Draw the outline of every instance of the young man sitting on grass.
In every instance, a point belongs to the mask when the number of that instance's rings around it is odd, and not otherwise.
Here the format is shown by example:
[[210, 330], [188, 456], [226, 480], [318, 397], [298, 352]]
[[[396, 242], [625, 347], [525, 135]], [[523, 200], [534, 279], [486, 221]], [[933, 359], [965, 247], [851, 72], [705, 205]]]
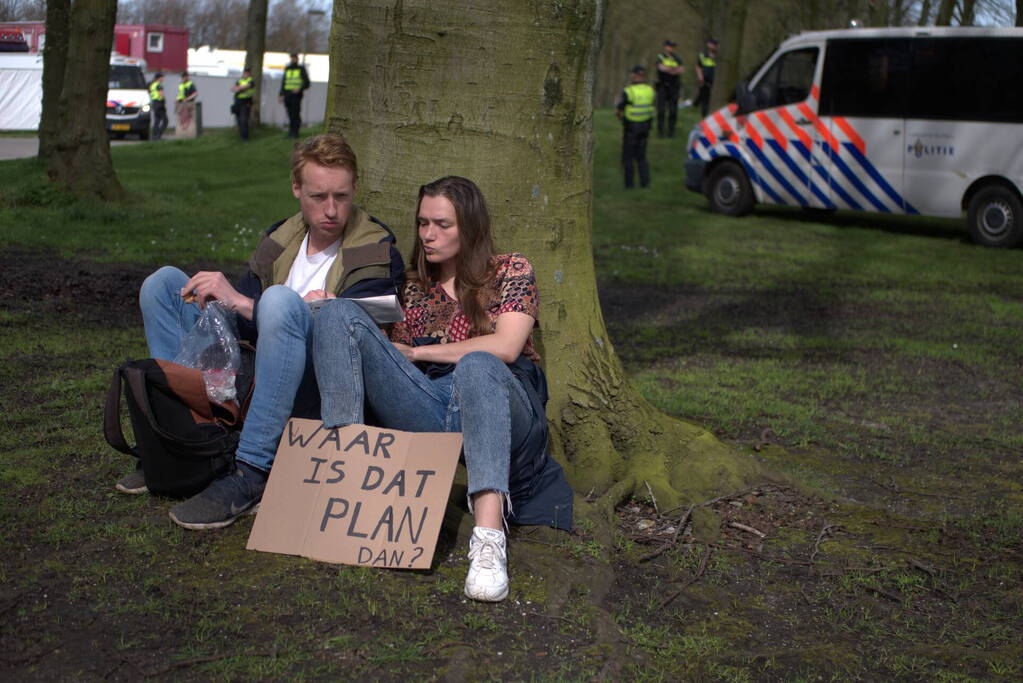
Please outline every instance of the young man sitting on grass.
[[[404, 265], [391, 230], [353, 203], [358, 174], [356, 156], [343, 137], [326, 133], [296, 144], [292, 157], [291, 186], [301, 210], [290, 218], [277, 222], [264, 233], [249, 262], [249, 270], [236, 287], [221, 272], [201, 271], [190, 277], [178, 268], [165, 266], [148, 277], [141, 287], [140, 300], [148, 346], [152, 358], [173, 360], [185, 335], [191, 330], [206, 303], [216, 300], [236, 314], [241, 338], [255, 344], [255, 387], [236, 453], [236, 467], [202, 491], [170, 509], [172, 521], [189, 529], [221, 528], [254, 509], [261, 498], [284, 427], [291, 415], [319, 419], [319, 397], [311, 357], [314, 314], [308, 302], [319, 299], [397, 294], [403, 280]], [[136, 494], [148, 491], [141, 468], [117, 481], [117, 490]]]

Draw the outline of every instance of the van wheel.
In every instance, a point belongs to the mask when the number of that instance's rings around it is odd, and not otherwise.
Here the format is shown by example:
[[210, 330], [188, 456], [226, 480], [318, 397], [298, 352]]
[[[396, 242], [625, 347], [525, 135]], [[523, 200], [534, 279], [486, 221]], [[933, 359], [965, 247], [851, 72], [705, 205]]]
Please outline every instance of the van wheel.
[[1023, 206], [1018, 195], [1010, 189], [1000, 185], [990, 185], [977, 192], [971, 199], [968, 206], [968, 224], [971, 237], [975, 242], [986, 246], [1010, 248], [1019, 245], [1023, 239]]
[[142, 141], [148, 141], [150, 138], [150, 130], [147, 128], [139, 133], [139, 139]]
[[752, 188], [746, 173], [736, 162], [726, 161], [715, 167], [708, 180], [708, 188], [707, 192], [712, 210], [718, 213], [733, 216], [741, 216], [747, 214], [753, 209], [754, 199]]

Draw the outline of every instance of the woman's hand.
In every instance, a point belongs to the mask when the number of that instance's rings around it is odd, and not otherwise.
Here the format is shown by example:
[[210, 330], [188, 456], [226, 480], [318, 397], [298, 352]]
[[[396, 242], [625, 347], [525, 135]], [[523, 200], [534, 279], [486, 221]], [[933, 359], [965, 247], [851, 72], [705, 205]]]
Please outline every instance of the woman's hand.
[[414, 348], [408, 345], [401, 343], [396, 342], [392, 342], [393, 346], [408, 360], [413, 363], [416, 362], [414, 355]]

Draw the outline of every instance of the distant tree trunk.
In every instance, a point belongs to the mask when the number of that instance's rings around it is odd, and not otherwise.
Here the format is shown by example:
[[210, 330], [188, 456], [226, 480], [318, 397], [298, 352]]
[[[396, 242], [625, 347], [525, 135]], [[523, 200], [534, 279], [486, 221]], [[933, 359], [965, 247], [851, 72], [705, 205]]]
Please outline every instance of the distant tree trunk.
[[51, 180], [66, 187], [77, 194], [94, 196], [107, 200], [120, 199], [124, 193], [113, 169], [108, 138], [105, 129], [105, 109], [110, 55], [117, 4], [116, 0], [76, 0], [72, 6], [66, 71], [60, 101], [59, 131], [55, 146], [48, 160], [48, 173]]
[[60, 109], [59, 104], [63, 86], [67, 59], [70, 28], [70, 0], [48, 0], [46, 10], [46, 40], [43, 56], [43, 93], [42, 110], [39, 129], [39, 142], [38, 155], [40, 159], [48, 160], [53, 151], [60, 128]]
[[950, 26], [954, 10], [956, 6], [956, 0], [941, 0], [939, 7], [935, 24], [938, 26]]
[[888, 21], [888, 0], [878, 1], [880, 0], [874, 0], [869, 4], [868, 15], [868, 26], [881, 27], [886, 26]]
[[[924, 0], [921, 4], [920, 14], [918, 22], [918, 26], [929, 26], [932, 9], [932, 0]], [[1019, 1], [1023, 2], [1023, 0]]]
[[592, 190], [592, 95], [604, 0], [506, 0], [500, 3], [468, 3], [458, 0], [350, 0], [334, 3], [327, 130], [346, 135], [361, 159], [360, 201], [397, 230], [402, 250], [407, 254], [413, 237], [414, 204], [419, 185], [452, 172], [474, 179], [485, 193], [492, 211], [499, 249], [522, 251], [536, 268], [542, 303], [538, 341], [550, 384], [548, 416], [552, 429], [552, 453], [566, 468], [577, 493], [606, 493], [605, 502], [630, 494], [647, 497], [647, 482], [663, 508], [747, 483], [755, 468], [701, 427], [665, 416], [648, 404], [630, 383], [606, 333], [597, 294], [591, 240]]
[[888, 19], [888, 24], [892, 26], [902, 26], [905, 21], [905, 17], [907, 9], [905, 0], [891, 0]]
[[1015, 5], [1016, 9], [1015, 20], [1015, 27], [1023, 27], [1023, 0], [1016, 0]]
[[265, 50], [268, 0], [249, 0], [246, 35], [245, 37], [246, 63], [252, 70], [256, 90], [253, 97], [250, 122], [257, 127], [261, 121], [261, 104], [264, 54]]
[[740, 77], [740, 64], [746, 19], [748, 12], [749, 0], [731, 0], [722, 45], [719, 49], [720, 61], [717, 67], [711, 97], [711, 110], [724, 106], [731, 98]]
[[975, 18], [976, 0], [963, 0], [960, 10], [960, 17], [959, 26], [973, 26]]

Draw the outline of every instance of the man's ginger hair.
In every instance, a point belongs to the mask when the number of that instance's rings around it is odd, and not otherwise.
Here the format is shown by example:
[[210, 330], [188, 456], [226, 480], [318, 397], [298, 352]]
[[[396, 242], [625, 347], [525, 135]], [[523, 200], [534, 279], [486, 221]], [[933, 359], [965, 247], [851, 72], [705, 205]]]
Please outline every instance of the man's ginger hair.
[[302, 186], [302, 171], [307, 162], [311, 162], [330, 168], [344, 168], [351, 172], [353, 183], [358, 180], [358, 172], [356, 155], [342, 135], [328, 133], [315, 136], [295, 144], [291, 158], [291, 178], [294, 185]]

